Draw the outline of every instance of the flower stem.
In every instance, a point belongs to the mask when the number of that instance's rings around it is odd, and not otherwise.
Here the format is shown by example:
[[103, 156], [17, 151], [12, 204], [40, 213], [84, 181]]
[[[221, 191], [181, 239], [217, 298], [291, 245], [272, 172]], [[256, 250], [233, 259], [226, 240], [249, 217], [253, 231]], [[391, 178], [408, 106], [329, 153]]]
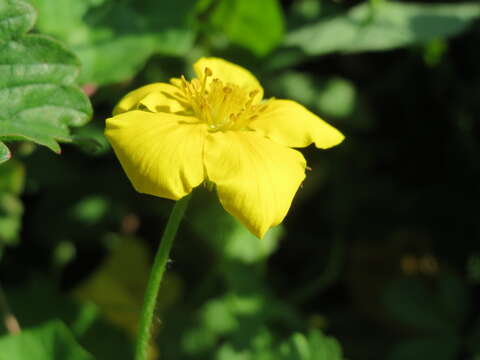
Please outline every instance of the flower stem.
[[135, 360], [147, 360], [149, 345], [151, 334], [152, 321], [154, 316], [157, 300], [158, 293], [168, 259], [171, 248], [180, 223], [187, 207], [190, 195], [187, 196], [177, 201], [174, 206], [170, 215], [159, 246], [150, 275], [145, 293], [144, 302], [141, 315], [139, 331], [136, 345]]

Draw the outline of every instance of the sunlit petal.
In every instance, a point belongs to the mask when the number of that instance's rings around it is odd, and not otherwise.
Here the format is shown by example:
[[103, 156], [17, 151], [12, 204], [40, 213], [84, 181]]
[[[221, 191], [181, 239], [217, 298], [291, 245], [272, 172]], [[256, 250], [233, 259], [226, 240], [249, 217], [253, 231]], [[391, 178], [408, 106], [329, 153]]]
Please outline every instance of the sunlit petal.
[[206, 130], [206, 126], [202, 124], [185, 124], [191, 122], [192, 118], [176, 115], [133, 110], [107, 119], [105, 133], [122, 165], [128, 177], [137, 191], [161, 197], [177, 200], [190, 193], [192, 189], [202, 183], [204, 179], [204, 171], [202, 157]]
[[261, 239], [269, 228], [280, 223], [286, 215], [296, 192], [305, 176], [305, 160], [302, 154], [297, 151], [275, 143], [253, 132], [239, 131], [228, 131], [224, 132], [208, 133], [205, 145], [205, 166], [207, 178], [216, 185], [217, 192], [224, 208], [243, 223], [253, 233]]
[[173, 112], [178, 111], [179, 103], [173, 99], [173, 95], [178, 92], [178, 89], [173, 85], [165, 83], [153, 83], [132, 91], [123, 97], [113, 110], [113, 115], [117, 115], [124, 112], [137, 109], [141, 101], [151, 94], [155, 92], [155, 104], [152, 103], [152, 99], [150, 99], [148, 105], [164, 109], [169, 108]]
[[171, 97], [167, 94], [163, 92], [152, 92], [147, 95], [141, 100], [139, 102], [140, 108], [143, 107], [148, 110], [152, 112], [161, 112], [174, 113], [183, 112], [187, 109], [180, 102]]
[[202, 79], [205, 74], [205, 68], [209, 68], [212, 72], [211, 79], [218, 78], [224, 83], [234, 84], [246, 90], [246, 92], [258, 91], [256, 97], [259, 101], [263, 96], [263, 89], [259, 82], [251, 72], [240, 66], [219, 58], [210, 57], [208, 58], [202, 57], [194, 65], [194, 69], [198, 77]]
[[274, 141], [289, 147], [304, 147], [314, 143], [316, 147], [324, 149], [332, 147], [343, 141], [344, 135], [335, 128], [296, 102], [288, 100], [271, 100], [264, 112], [256, 119], [250, 123], [249, 127], [254, 130], [259, 131], [267, 137]]

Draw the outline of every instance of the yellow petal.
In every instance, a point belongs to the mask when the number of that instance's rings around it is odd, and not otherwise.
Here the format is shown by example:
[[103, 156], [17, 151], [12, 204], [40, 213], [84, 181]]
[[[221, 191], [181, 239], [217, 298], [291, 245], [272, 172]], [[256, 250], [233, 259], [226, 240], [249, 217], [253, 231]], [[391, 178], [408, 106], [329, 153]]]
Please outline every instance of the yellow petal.
[[140, 100], [138, 104], [145, 107], [147, 109], [152, 112], [159, 112], [176, 113], [186, 111], [185, 107], [181, 103], [174, 99], [165, 95], [165, 93], [159, 92], [150, 93], [141, 100]]
[[250, 128], [260, 132], [272, 140], [281, 144], [291, 147], [305, 147], [313, 143], [318, 148], [326, 149], [337, 145], [343, 141], [344, 135], [339, 131], [301, 105], [293, 101], [287, 100], [271, 100], [266, 109], [260, 116], [249, 124]]
[[159, 93], [156, 100], [157, 102], [155, 106], [172, 107], [178, 106], [178, 102], [165, 95], [166, 94], [173, 94], [179, 91], [177, 88], [170, 84], [164, 83], [153, 83], [148, 85], [144, 86], [130, 92], [122, 98], [116, 106], [113, 111], [114, 116], [124, 112], [136, 109], [141, 101], [145, 98], [152, 93]]
[[202, 183], [204, 179], [204, 170], [202, 156], [207, 129], [204, 124], [185, 124], [193, 118], [176, 115], [133, 110], [107, 119], [105, 133], [128, 177], [137, 191], [169, 199], [177, 200], [190, 193], [192, 189]]
[[194, 69], [198, 77], [202, 79], [205, 74], [205, 68], [208, 67], [212, 72], [211, 79], [218, 78], [224, 83], [228, 83], [236, 85], [244, 89], [249, 93], [256, 90], [259, 91], [258, 95], [255, 97], [259, 100], [263, 98], [263, 89], [256, 77], [249, 71], [240, 66], [219, 58], [210, 57], [208, 58], [202, 57], [194, 65]]
[[227, 211], [238, 219], [257, 237], [262, 238], [269, 228], [282, 222], [287, 213], [296, 192], [305, 177], [305, 160], [302, 154], [297, 151], [275, 143], [253, 132], [241, 131], [220, 132], [208, 133], [205, 145], [205, 168], [207, 178], [216, 185], [218, 195], [223, 206]]

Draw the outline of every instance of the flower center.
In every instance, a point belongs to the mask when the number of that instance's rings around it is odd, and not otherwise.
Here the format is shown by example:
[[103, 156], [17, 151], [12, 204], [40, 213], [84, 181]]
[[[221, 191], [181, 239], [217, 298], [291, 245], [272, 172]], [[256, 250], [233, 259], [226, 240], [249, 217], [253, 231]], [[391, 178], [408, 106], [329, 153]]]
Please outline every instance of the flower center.
[[241, 130], [246, 128], [249, 123], [257, 117], [259, 113], [265, 110], [268, 102], [264, 103], [260, 103], [255, 98], [259, 92], [259, 89], [249, 92], [237, 85], [223, 82], [219, 78], [214, 78], [207, 84], [208, 78], [213, 77], [212, 71], [207, 67], [204, 72], [204, 76], [200, 79], [196, 78], [188, 82], [183, 75], [180, 80], [171, 81], [181, 92], [178, 96], [178, 100], [189, 106], [197, 117], [208, 125], [209, 130], [213, 132], [229, 130]]

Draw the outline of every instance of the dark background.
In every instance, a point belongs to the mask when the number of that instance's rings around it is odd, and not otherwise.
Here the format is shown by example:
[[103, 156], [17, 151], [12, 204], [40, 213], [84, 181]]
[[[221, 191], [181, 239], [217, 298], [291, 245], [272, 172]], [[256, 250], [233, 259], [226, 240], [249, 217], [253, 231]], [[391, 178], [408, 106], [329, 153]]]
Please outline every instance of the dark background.
[[[267, 96], [286, 97], [302, 102], [345, 133], [345, 142], [325, 152], [312, 147], [302, 150], [312, 170], [298, 193], [282, 228], [272, 231], [265, 240], [255, 239], [220, 209], [215, 194], [201, 188], [195, 194], [176, 242], [159, 306], [158, 349], [165, 359], [266, 359], [295, 332], [305, 333], [317, 328], [340, 342], [345, 358], [355, 360], [396, 359], [476, 359], [480, 354], [480, 321], [479, 307], [480, 259], [478, 214], [479, 186], [480, 63], [480, 25], [477, 20], [460, 33], [383, 51], [337, 52], [319, 56], [303, 54], [301, 50], [283, 66], [273, 66], [273, 61], [292, 53], [290, 47], [279, 45], [263, 57], [231, 41], [219, 47], [212, 35], [220, 31], [207, 22], [211, 7], [196, 16], [200, 29], [195, 41], [202, 50], [250, 68], [264, 84]], [[99, 85], [91, 98], [95, 113], [88, 128], [101, 145], [93, 151], [87, 146], [64, 145], [60, 157], [44, 148], [17, 143], [12, 163], [25, 169], [25, 186], [20, 198], [23, 205], [22, 224], [14, 241], [5, 241], [0, 263], [1, 280], [12, 308], [25, 328], [58, 317], [73, 327], [87, 300], [97, 304], [99, 315], [77, 339], [99, 359], [128, 359], [145, 278], [173, 202], [135, 193], [112, 152], [99, 137], [104, 123], [116, 101], [128, 91], [150, 81], [164, 81], [185, 71], [190, 65], [190, 57], [158, 54], [151, 56], [134, 75], [123, 81]], [[319, 15], [301, 13], [295, 0], [281, 2], [287, 33], [331, 14], [345, 12], [358, 1], [323, 1]]]

